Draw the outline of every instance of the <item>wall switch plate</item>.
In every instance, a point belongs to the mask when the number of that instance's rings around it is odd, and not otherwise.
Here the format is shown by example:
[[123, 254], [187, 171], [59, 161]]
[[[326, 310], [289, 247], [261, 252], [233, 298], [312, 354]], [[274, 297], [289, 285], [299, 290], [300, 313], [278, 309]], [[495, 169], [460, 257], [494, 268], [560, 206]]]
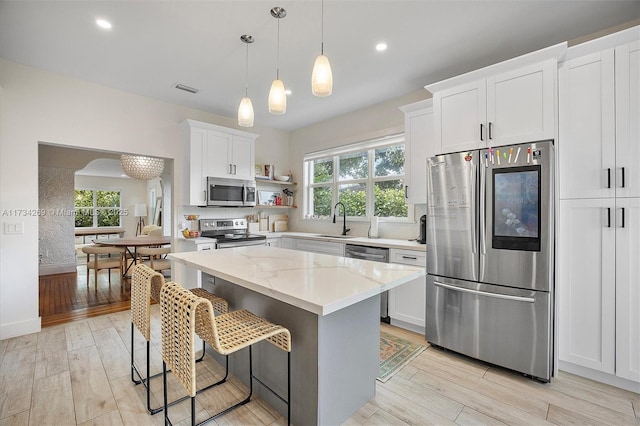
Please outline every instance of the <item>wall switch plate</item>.
[[19, 222], [9, 223], [5, 222], [4, 225], [4, 234], [7, 235], [11, 235], [24, 234], [24, 222]]

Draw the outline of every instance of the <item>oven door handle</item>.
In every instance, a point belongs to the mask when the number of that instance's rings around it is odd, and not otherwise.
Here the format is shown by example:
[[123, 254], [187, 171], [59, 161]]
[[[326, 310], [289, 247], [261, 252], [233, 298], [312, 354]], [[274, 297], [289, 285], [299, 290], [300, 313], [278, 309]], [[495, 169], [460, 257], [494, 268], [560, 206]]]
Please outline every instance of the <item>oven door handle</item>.
[[535, 299], [534, 298], [501, 294], [485, 292], [477, 290], [463, 288], [451, 285], [446, 284], [438, 281], [434, 281], [434, 285], [440, 287], [450, 290], [468, 293], [493, 298], [515, 301], [529, 303], [534, 303]]

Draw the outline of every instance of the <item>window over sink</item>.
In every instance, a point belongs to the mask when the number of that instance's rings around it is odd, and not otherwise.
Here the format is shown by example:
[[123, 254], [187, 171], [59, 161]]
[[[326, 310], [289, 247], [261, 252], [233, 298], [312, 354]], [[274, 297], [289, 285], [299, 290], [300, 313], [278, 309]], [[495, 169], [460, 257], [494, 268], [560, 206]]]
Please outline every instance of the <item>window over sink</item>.
[[304, 217], [331, 217], [333, 206], [340, 201], [345, 204], [347, 217], [353, 218], [367, 218], [373, 216], [402, 220], [407, 220], [409, 213], [404, 194], [405, 153], [404, 133], [392, 136], [358, 143], [328, 150], [307, 154], [304, 158]]

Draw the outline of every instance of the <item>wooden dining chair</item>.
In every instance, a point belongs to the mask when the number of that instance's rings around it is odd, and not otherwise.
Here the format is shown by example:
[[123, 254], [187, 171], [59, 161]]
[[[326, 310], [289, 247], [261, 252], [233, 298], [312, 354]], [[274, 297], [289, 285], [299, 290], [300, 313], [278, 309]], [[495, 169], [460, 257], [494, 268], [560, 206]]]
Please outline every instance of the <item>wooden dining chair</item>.
[[142, 263], [148, 266], [155, 271], [161, 272], [165, 270], [171, 270], [171, 261], [165, 257], [167, 254], [171, 253], [171, 246], [166, 246], [162, 247], [139, 247], [137, 250], [137, 254], [138, 258], [136, 262], [138, 264]]
[[[123, 260], [125, 253], [125, 248], [119, 247], [100, 245], [91, 245], [82, 248], [83, 253], [87, 253], [87, 287], [89, 284], [89, 270], [94, 270], [94, 285], [97, 290], [98, 274], [99, 270], [107, 269], [109, 276], [109, 285], [111, 282], [111, 277], [110, 273], [111, 269], [119, 269], [120, 277], [121, 287], [124, 283], [122, 279], [123, 271]], [[105, 255], [108, 257], [100, 257]]]

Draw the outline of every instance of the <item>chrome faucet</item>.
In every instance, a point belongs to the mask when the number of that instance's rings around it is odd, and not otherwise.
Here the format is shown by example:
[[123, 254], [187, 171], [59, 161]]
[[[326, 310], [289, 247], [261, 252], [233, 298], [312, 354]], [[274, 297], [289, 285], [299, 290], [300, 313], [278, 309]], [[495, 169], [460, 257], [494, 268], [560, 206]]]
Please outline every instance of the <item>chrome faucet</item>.
[[343, 216], [343, 230], [341, 235], [346, 236], [350, 229], [346, 227], [346, 209], [345, 205], [341, 202], [337, 202], [334, 207], [333, 222], [334, 223], [336, 223], [336, 208], [340, 205], [342, 206]]

